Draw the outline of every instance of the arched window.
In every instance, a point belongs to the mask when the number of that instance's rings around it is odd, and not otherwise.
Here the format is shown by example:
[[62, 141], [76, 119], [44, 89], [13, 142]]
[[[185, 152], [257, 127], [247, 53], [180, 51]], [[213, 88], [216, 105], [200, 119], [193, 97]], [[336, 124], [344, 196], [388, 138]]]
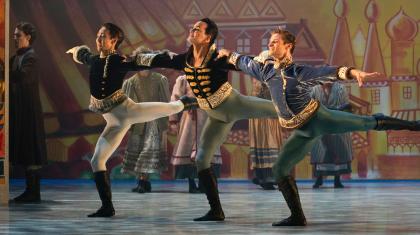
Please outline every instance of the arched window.
[[408, 86], [404, 86], [403, 89], [403, 98], [406, 99], [411, 99], [412, 97], [412, 88]]
[[251, 36], [244, 31], [237, 37], [236, 41], [237, 43], [237, 52], [240, 53], [250, 53], [251, 51]]
[[271, 29], [268, 30], [262, 35], [261, 40], [261, 51], [269, 50], [268, 49], [268, 45], [271, 34]]

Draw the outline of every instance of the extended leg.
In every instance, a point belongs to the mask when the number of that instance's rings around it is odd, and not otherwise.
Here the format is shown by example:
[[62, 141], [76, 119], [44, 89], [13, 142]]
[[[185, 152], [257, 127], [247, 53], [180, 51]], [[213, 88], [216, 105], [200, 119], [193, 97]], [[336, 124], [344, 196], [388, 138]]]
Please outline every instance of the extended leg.
[[239, 101], [237, 103], [238, 110], [236, 110], [235, 114], [238, 118], [239, 119], [262, 118], [270, 118], [268, 117], [277, 118], [278, 116], [276, 110], [272, 101], [251, 96], [245, 96], [241, 95], [238, 97]]
[[[316, 125], [308, 125], [307, 129], [308, 128], [315, 128], [325, 134], [343, 133], [348, 132], [356, 131], [379, 130], [377, 131], [386, 130], [403, 130], [420, 131], [420, 121], [408, 121], [390, 117], [380, 114], [376, 114], [372, 116], [366, 116], [353, 114], [351, 113], [334, 110], [329, 110], [324, 107], [320, 107], [316, 115], [311, 122], [316, 123]], [[302, 128], [303, 131], [305, 128]]]
[[130, 124], [139, 123], [149, 122], [154, 120], [160, 118], [172, 115], [182, 111], [185, 107], [181, 101], [176, 101], [168, 103], [158, 102], [153, 102], [135, 103], [131, 101], [128, 103], [126, 116], [127, 120]]
[[243, 119], [258, 118], [270, 118], [268, 117], [277, 118], [278, 116], [272, 101], [250, 96], [245, 96], [238, 94], [233, 94], [231, 98], [230, 96], [227, 101], [218, 107], [217, 107], [216, 111], [211, 110], [210, 114], [217, 118], [226, 122], [232, 122]]

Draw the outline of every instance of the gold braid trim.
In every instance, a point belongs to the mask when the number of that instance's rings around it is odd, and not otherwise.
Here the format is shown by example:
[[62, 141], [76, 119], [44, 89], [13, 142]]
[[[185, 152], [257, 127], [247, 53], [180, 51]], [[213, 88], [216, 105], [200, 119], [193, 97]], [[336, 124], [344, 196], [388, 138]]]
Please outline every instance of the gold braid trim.
[[342, 66], [343, 67], [339, 67], [338, 70], [337, 75], [338, 79], [345, 80], [350, 80], [354, 78], [352, 76], [351, 78], [350, 72], [352, 69], [356, 69], [354, 67], [350, 67]]
[[112, 110], [112, 109], [120, 104], [127, 99], [127, 97], [124, 92], [120, 89], [115, 92], [109, 96], [103, 99], [98, 99], [92, 96], [90, 98], [89, 110], [90, 110], [97, 113], [103, 114], [108, 112]]
[[238, 59], [238, 58], [242, 55], [236, 52], [232, 52], [228, 58], [228, 63], [229, 63], [235, 66], [235, 68], [237, 68], [236, 66], [238, 65], [236, 64]]
[[311, 100], [307, 106], [299, 113], [291, 118], [292, 119], [287, 120], [280, 117], [279, 118], [280, 125], [284, 128], [289, 129], [295, 129], [300, 127], [306, 123], [313, 115], [317, 110], [319, 107], [319, 101], [312, 99]]
[[197, 96], [197, 101], [199, 105], [200, 108], [204, 110], [209, 110], [215, 108], [223, 102], [231, 93], [233, 88], [229, 82], [225, 82], [217, 91], [210, 96], [206, 98], [198, 98]]

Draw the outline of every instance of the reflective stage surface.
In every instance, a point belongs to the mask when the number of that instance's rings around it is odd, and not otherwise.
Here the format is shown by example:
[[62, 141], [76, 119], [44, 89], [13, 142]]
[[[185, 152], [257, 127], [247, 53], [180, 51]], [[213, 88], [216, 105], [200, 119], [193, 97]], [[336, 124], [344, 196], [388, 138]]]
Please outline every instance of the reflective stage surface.
[[[298, 182], [301, 198], [308, 222], [307, 227], [272, 227], [271, 223], [289, 215], [289, 211], [279, 191], [264, 191], [247, 181], [222, 181], [219, 186], [226, 218], [226, 222], [192, 222], [193, 218], [203, 215], [209, 208], [204, 194], [187, 194], [188, 186], [186, 181], [152, 181], [153, 192], [145, 194], [132, 193], [130, 189], [136, 185], [132, 181], [114, 181], [112, 187], [116, 216], [112, 218], [87, 218], [86, 215], [96, 210], [100, 204], [93, 182], [87, 181], [42, 181], [42, 204], [0, 206], [0, 234], [172, 234], [290, 234], [420, 234], [420, 181], [343, 182], [347, 187], [343, 189], [334, 189], [328, 180], [323, 188], [313, 191], [311, 182]], [[16, 180], [11, 183], [11, 196], [17, 196], [23, 188], [23, 181]]]

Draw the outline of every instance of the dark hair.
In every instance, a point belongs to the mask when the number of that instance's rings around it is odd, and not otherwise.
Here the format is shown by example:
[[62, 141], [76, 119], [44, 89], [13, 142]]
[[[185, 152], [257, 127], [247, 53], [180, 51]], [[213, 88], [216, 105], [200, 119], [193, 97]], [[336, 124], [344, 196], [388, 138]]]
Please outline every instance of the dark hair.
[[271, 31], [271, 35], [275, 34], [279, 34], [282, 38], [285, 43], [292, 43], [291, 52], [292, 54], [295, 48], [296, 40], [295, 34], [294, 36], [290, 31], [284, 30], [280, 28], [277, 28]]
[[16, 28], [26, 34], [31, 36], [29, 40], [29, 44], [32, 45], [36, 38], [36, 29], [34, 25], [30, 23], [26, 22], [21, 22], [17, 24]]
[[118, 48], [123, 41], [125, 37], [122, 29], [116, 25], [108, 22], [103, 24], [102, 27], [104, 27], [108, 30], [110, 35], [112, 39], [117, 39], [117, 41], [115, 45], [115, 49], [119, 49]]
[[218, 35], [218, 28], [215, 22], [212, 20], [208, 18], [204, 18], [199, 21], [206, 23], [207, 25], [207, 29], [206, 27], [205, 33], [211, 36], [210, 41], [210, 45], [213, 44], [216, 39]]

